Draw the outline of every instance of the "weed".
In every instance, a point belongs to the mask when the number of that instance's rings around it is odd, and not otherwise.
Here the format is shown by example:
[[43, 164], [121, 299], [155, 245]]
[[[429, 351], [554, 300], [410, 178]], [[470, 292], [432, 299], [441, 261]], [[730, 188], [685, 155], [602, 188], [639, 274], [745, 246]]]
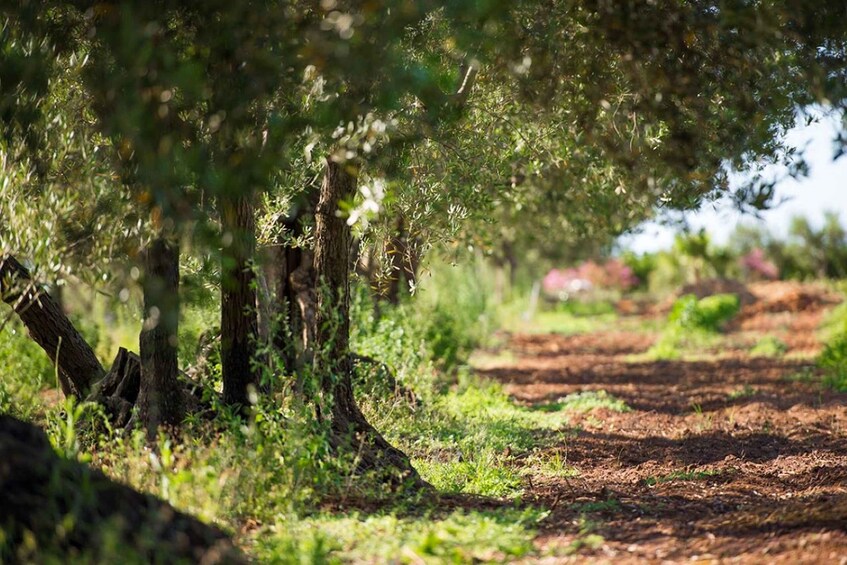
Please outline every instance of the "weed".
[[579, 476], [579, 470], [568, 464], [567, 455], [560, 450], [544, 453], [535, 453], [531, 455], [524, 461], [524, 465], [520, 471], [522, 475], [537, 476], [542, 476], [552, 478], [570, 478]]
[[564, 397], [560, 398], [557, 402], [544, 405], [535, 409], [550, 412], [557, 411], [572, 412], [588, 412], [596, 408], [602, 408], [616, 412], [627, 412], [632, 409], [623, 401], [610, 394], [603, 389], [594, 391], [584, 391], [570, 394]]
[[728, 394], [728, 400], [737, 400], [743, 398], [748, 398], [758, 393], [759, 392], [747, 383], [743, 388], [737, 389], [733, 391]]
[[577, 315], [566, 312], [541, 312], [536, 315], [529, 327], [521, 328], [531, 333], [554, 333], [566, 335], [595, 332], [609, 327], [617, 321], [617, 315], [613, 313], [606, 313], [590, 317]]
[[571, 542], [565, 550], [566, 555], [572, 555], [584, 549], [593, 550], [599, 549], [605, 543], [605, 539], [601, 535], [594, 533], [597, 528], [597, 523], [585, 517], [585, 515], [581, 515], [577, 523], [579, 528], [579, 534], [577, 538]]
[[773, 336], [766, 336], [758, 341], [750, 350], [750, 355], [755, 356], [779, 358], [783, 356], [788, 351], [788, 347], [784, 342]]
[[521, 480], [517, 473], [505, 464], [504, 458], [489, 450], [477, 455], [470, 461], [453, 461], [444, 463], [422, 459], [412, 461], [423, 478], [440, 491], [456, 493], [476, 494], [486, 496], [499, 497], [513, 497], [520, 494]]
[[828, 387], [841, 392], [847, 391], [847, 333], [838, 335], [828, 343], [825, 346], [818, 360], [818, 366], [824, 370], [823, 384]]

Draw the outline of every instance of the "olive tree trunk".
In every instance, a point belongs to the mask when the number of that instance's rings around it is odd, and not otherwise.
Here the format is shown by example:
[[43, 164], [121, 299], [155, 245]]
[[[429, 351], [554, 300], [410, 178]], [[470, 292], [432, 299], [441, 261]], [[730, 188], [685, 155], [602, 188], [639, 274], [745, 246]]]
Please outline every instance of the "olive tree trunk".
[[221, 355], [224, 403], [249, 407], [248, 388], [259, 383], [254, 363], [257, 348], [258, 328], [256, 278], [252, 263], [255, 250], [255, 223], [254, 208], [250, 194], [232, 197], [223, 197], [221, 201], [224, 247], [222, 258], [221, 303]]
[[75, 328], [54, 298], [37, 287], [28, 270], [11, 255], [0, 255], [0, 293], [4, 302], [12, 306], [33, 339], [57, 365], [60, 386], [66, 396], [84, 397], [93, 383], [103, 376], [104, 370], [92, 349]]
[[296, 200], [289, 215], [280, 220], [281, 226], [287, 237], [275, 247], [275, 286], [277, 325], [272, 339], [274, 346], [281, 356], [288, 372], [301, 369], [305, 363], [304, 354], [311, 349], [314, 337], [315, 285], [315, 277], [312, 252], [308, 249], [291, 244], [290, 239], [301, 238], [305, 233], [305, 225], [306, 218], [313, 216], [319, 192], [310, 188]]
[[318, 282], [315, 347], [315, 369], [321, 380], [321, 397], [318, 402], [319, 417], [329, 417], [333, 443], [337, 449], [350, 449], [359, 454], [359, 471], [376, 471], [389, 481], [398, 484], [407, 482], [417, 485], [424, 484], [404, 453], [389, 444], [365, 418], [355, 401], [352, 382], [352, 362], [349, 346], [350, 321], [349, 316], [349, 282], [351, 233], [345, 219], [338, 214], [339, 202], [352, 199], [356, 192], [357, 172], [350, 164], [339, 164], [328, 158], [316, 213], [314, 264]]
[[139, 340], [141, 368], [140, 388], [137, 403], [137, 417], [147, 431], [149, 437], [154, 437], [159, 426], [177, 426], [181, 424], [184, 414], [182, 391], [179, 380], [178, 359], [179, 283], [179, 249], [177, 244], [169, 241], [162, 236], [151, 242], [145, 252], [145, 269], [143, 281], [144, 307], [144, 321]]

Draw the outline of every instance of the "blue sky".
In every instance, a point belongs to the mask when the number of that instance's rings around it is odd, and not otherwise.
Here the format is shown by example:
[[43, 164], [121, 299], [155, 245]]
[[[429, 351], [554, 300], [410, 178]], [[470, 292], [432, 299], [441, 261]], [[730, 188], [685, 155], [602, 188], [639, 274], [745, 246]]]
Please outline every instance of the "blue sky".
[[[798, 126], [790, 131], [787, 138], [792, 145], [802, 150], [810, 166], [810, 175], [800, 180], [788, 179], [778, 183], [776, 201], [787, 200], [778, 207], [761, 214], [762, 219], [740, 214], [727, 200], [709, 204], [698, 211], [686, 214], [685, 219], [694, 230], [704, 227], [715, 243], [725, 243], [728, 237], [738, 223], [765, 225], [773, 232], [782, 235], [786, 234], [790, 219], [796, 215], [804, 215], [816, 226], [821, 225], [824, 211], [829, 210], [839, 211], [843, 224], [847, 225], [847, 156], [833, 161], [833, 141], [841, 123], [841, 116], [828, 116], [808, 126]], [[651, 222], [641, 226], [639, 232], [619, 239], [619, 246], [639, 252], [653, 251], [669, 248], [673, 242], [675, 230]]]

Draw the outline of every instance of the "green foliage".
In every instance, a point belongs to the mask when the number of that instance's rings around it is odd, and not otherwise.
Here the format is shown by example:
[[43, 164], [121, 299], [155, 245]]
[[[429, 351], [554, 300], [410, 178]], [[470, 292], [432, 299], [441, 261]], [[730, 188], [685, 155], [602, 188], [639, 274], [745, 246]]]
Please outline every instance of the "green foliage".
[[699, 300], [693, 295], [688, 294], [678, 298], [674, 303], [668, 316], [667, 324], [658, 340], [644, 355], [649, 359], [678, 359], [682, 354], [684, 348], [703, 347], [714, 341], [715, 334], [720, 331], [723, 325], [736, 315], [740, 308], [738, 297], [733, 294], [721, 294], [709, 296]]
[[521, 481], [519, 476], [516, 472], [505, 465], [503, 460], [491, 450], [486, 450], [474, 456], [472, 461], [453, 461], [443, 462], [435, 460], [413, 460], [413, 464], [420, 473], [422, 477], [440, 491], [454, 493], [464, 493], [495, 497], [507, 497], [519, 495], [521, 487]]
[[554, 311], [558, 313], [565, 313], [577, 317], [593, 317], [614, 315], [616, 311], [613, 303], [608, 300], [569, 300], [557, 303], [554, 307]]
[[617, 313], [611, 312], [593, 316], [575, 315], [567, 311], [542, 311], [537, 314], [527, 326], [526, 331], [533, 333], [558, 333], [566, 335], [585, 333], [596, 331], [612, 326], [618, 319]]
[[821, 338], [824, 343], [824, 347], [817, 360], [817, 364], [824, 372], [823, 381], [824, 385], [839, 391], [847, 391], [847, 302], [843, 302], [831, 311], [822, 324]]
[[[414, 300], [395, 307], [383, 306], [380, 316], [376, 316], [368, 289], [361, 285], [355, 291], [351, 316], [353, 320], [351, 337], [352, 349], [358, 353], [379, 360], [395, 370], [400, 381], [412, 383], [416, 378], [423, 394], [432, 381], [425, 383], [418, 378], [429, 379], [432, 368], [449, 374], [466, 362], [472, 350], [483, 342], [493, 329], [496, 320], [486, 297], [488, 293], [483, 277], [477, 276], [480, 265], [451, 266], [443, 262], [433, 261], [427, 277], [420, 285]], [[422, 366], [430, 366], [429, 370], [420, 370]]]
[[27, 335], [26, 331], [17, 319], [11, 319], [6, 322], [0, 333], [0, 411], [26, 418], [31, 414], [38, 401], [38, 396], [43, 390], [57, 386], [57, 377], [54, 366], [47, 354]]
[[521, 470], [521, 474], [532, 476], [540, 476], [554, 478], [571, 478], [579, 476], [579, 471], [568, 463], [566, 453], [561, 449], [555, 449], [550, 451], [533, 453], [524, 460]]
[[788, 351], [788, 346], [780, 339], [774, 336], [765, 336], [756, 343], [750, 350], [750, 354], [754, 356], [771, 357], [781, 357]]
[[654, 253], [643, 253], [639, 255], [632, 252], [625, 252], [621, 257], [622, 261], [630, 268], [638, 280], [638, 288], [647, 288], [652, 275], [657, 267], [658, 255]]
[[460, 392], [449, 392], [434, 398], [431, 405], [420, 407], [412, 414], [396, 408], [385, 416], [369, 412], [368, 416], [388, 430], [389, 436], [413, 455], [415, 464], [424, 477], [446, 491], [513, 497], [520, 493], [521, 482], [518, 473], [510, 461], [510, 454], [527, 450], [536, 445], [541, 439], [566, 430], [567, 417], [563, 411], [541, 412], [517, 406], [496, 384], [473, 380], [466, 383]]
[[744, 398], [748, 398], [754, 396], [758, 391], [754, 388], [748, 384], [741, 388], [737, 389], [733, 391], [728, 394], [728, 398], [731, 400], [735, 400]]
[[576, 503], [570, 506], [576, 511], [582, 513], [609, 512], [617, 511], [621, 509], [621, 504], [617, 499], [609, 498], [610, 499], [581, 503]]
[[824, 385], [839, 391], [847, 391], [847, 333], [842, 333], [837, 335], [825, 345], [818, 359], [818, 366], [824, 370], [824, 376], [823, 381]]
[[737, 295], [731, 294], [719, 294], [706, 297], [698, 300], [694, 295], [689, 294], [678, 298], [673, 305], [668, 317], [669, 325], [678, 327], [685, 330], [702, 330], [708, 332], [717, 332], [721, 330], [722, 326], [736, 315], [741, 307]]

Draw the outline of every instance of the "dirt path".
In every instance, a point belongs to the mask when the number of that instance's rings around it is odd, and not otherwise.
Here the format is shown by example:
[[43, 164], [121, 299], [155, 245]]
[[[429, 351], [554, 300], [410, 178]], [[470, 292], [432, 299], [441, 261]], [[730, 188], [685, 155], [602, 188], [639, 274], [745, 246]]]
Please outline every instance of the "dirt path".
[[[582, 560], [620, 562], [716, 560], [747, 563], [847, 563], [847, 395], [821, 391], [819, 385], [790, 378], [811, 370], [809, 361], [750, 357], [741, 349], [719, 359], [699, 361], [630, 362], [629, 355], [645, 351], [656, 337], [630, 331], [577, 335], [513, 335], [509, 343], [515, 361], [483, 372], [503, 382], [514, 398], [531, 405], [543, 405], [575, 392], [601, 389], [625, 401], [632, 411], [618, 413], [600, 407], [572, 419], [578, 430], [558, 444], [543, 449], [541, 454], [565, 460], [577, 473], [572, 477], [534, 476], [528, 485], [528, 495], [553, 510], [544, 522], [536, 543], [551, 562]], [[813, 332], [822, 312], [806, 311], [797, 315], [763, 312], [737, 326], [739, 336], [781, 327], [790, 352], [808, 352], [818, 347]]]

